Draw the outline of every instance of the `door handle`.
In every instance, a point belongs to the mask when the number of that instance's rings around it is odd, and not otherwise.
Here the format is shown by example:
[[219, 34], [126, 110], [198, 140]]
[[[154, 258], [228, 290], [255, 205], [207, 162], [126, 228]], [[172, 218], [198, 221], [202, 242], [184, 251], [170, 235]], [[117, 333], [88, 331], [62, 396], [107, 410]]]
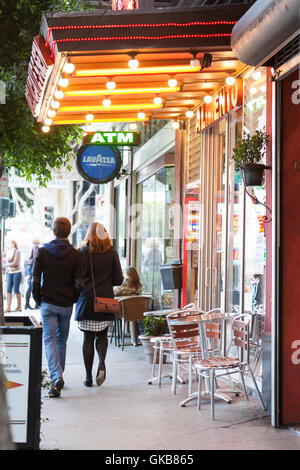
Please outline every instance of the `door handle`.
[[205, 285], [206, 287], [210, 287], [209, 277], [210, 267], [207, 267], [205, 270]]

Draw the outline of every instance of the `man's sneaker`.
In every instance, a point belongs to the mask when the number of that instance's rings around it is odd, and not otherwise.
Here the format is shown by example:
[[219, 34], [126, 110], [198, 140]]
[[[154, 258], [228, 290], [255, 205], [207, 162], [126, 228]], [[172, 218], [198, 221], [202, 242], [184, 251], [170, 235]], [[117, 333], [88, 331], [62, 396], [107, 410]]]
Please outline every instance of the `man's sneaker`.
[[52, 385], [49, 392], [49, 397], [52, 398], [60, 397], [60, 393], [62, 389], [64, 386], [64, 382], [62, 378], [61, 378], [54, 384], [52, 384]]

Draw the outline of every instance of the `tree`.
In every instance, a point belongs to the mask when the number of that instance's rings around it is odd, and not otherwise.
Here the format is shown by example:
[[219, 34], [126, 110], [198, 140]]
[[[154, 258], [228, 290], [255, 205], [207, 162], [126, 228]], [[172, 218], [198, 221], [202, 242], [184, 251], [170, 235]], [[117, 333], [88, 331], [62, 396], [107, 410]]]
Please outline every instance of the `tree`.
[[[59, 168], [67, 164], [72, 148], [70, 143], [78, 138], [80, 134], [80, 127], [68, 126], [61, 126], [51, 129], [51, 133], [45, 134], [41, 132], [40, 125], [36, 123], [27, 104], [25, 93], [27, 77], [28, 64], [30, 57], [33, 38], [39, 33], [41, 19], [43, 11], [72, 10], [79, 10], [92, 8], [83, 0], [0, 0], [0, 84], [5, 84], [5, 103], [0, 105], [0, 177], [12, 167], [21, 175], [30, 180], [32, 175], [36, 176], [41, 186], [45, 186], [51, 177], [51, 169]], [[0, 371], [0, 449], [11, 448], [5, 399], [4, 384]], [[4, 323], [2, 285], [2, 277], [0, 274], [0, 325]]]

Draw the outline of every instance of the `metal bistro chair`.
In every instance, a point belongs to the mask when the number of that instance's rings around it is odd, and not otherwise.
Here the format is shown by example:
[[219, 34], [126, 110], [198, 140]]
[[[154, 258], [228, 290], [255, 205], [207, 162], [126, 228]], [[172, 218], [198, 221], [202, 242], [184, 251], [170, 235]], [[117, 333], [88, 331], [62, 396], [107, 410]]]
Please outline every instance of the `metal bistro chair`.
[[[173, 358], [172, 391], [176, 395], [176, 379], [178, 375], [178, 366], [182, 364], [188, 364], [188, 395], [192, 395], [192, 383], [193, 361], [201, 356], [202, 350], [199, 344], [199, 339], [200, 335], [199, 328], [199, 324], [193, 321], [193, 317], [201, 315], [205, 312], [193, 309], [189, 310], [184, 310], [178, 311], [167, 316], [167, 320], [172, 339], [173, 347], [174, 345]], [[182, 321], [186, 322], [183, 325]]]
[[[151, 311], [153, 308], [154, 299], [150, 296], [136, 295], [138, 296], [130, 296], [119, 299], [120, 309], [120, 314], [119, 316], [123, 321], [121, 337], [122, 345], [122, 350], [124, 350], [124, 344], [126, 322], [133, 321], [143, 320], [144, 318], [143, 313], [147, 311]], [[138, 326], [136, 325], [136, 326], [138, 330]]]
[[207, 379], [209, 376], [210, 382], [211, 408], [211, 417], [214, 421], [214, 383], [217, 370], [222, 372], [216, 376], [219, 377], [236, 373], [240, 373], [246, 400], [249, 400], [244, 379], [244, 374], [245, 370], [248, 370], [252, 379], [256, 391], [263, 408], [265, 409], [261, 394], [258, 388], [249, 360], [249, 324], [251, 319], [250, 315], [243, 314], [234, 318], [232, 325], [233, 335], [233, 345], [235, 345], [238, 353], [238, 357], [222, 356], [214, 356], [203, 359], [195, 363], [195, 367], [198, 375], [198, 409], [201, 409], [201, 386], [203, 378]]
[[[152, 374], [152, 378], [148, 380], [148, 384], [152, 384], [154, 381], [158, 381], [159, 388], [161, 386], [161, 382], [162, 378], [172, 378], [172, 374], [169, 373], [162, 375], [163, 361], [164, 357], [173, 355], [174, 349], [171, 334], [166, 334], [160, 337], [155, 337], [150, 340], [153, 344], [154, 356], [153, 354]], [[183, 311], [184, 310], [194, 308], [194, 302], [183, 307]], [[158, 374], [159, 375], [155, 376], [155, 369], [157, 362], [157, 355], [158, 357]], [[178, 374], [177, 378], [183, 385], [185, 382]], [[170, 313], [174, 313], [182, 310], [182, 309], [178, 309], [174, 310], [170, 310]]]

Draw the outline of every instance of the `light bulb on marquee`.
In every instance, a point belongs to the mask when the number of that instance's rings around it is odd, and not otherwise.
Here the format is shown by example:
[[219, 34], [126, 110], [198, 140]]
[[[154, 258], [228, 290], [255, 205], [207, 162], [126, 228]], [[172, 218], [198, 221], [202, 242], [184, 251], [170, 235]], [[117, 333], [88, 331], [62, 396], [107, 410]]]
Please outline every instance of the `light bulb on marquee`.
[[102, 102], [103, 106], [106, 107], [110, 107], [111, 105], [111, 100], [109, 98], [105, 98]]
[[54, 101], [51, 102], [51, 107], [55, 109], [58, 109], [60, 107], [60, 103], [59, 102], [54, 100]]
[[113, 81], [111, 80], [106, 83], [106, 88], [109, 90], [114, 90], [116, 86], [116, 83]]
[[208, 95], [204, 96], [204, 102], [207, 103], [207, 104], [212, 102], [212, 96]]
[[230, 76], [226, 78], [226, 83], [228, 86], [232, 86], [235, 82], [235, 77]]
[[95, 116], [91, 113], [88, 113], [86, 116], [86, 120], [89, 121], [93, 121], [94, 117]]
[[178, 82], [177, 81], [176, 79], [172, 78], [168, 80], [168, 85], [171, 89], [172, 88], [176, 87]]
[[63, 88], [67, 87], [69, 84], [69, 80], [66, 78], [60, 78], [59, 83], [58, 81], [58, 85], [62, 87]]
[[56, 90], [54, 94], [55, 98], [60, 99], [62, 99], [64, 96], [64, 94], [62, 90]]
[[155, 106], [156, 105], [158, 105], [162, 104], [162, 98], [160, 96], [156, 96], [153, 101], [154, 101]]
[[48, 117], [51, 118], [55, 117], [56, 113], [56, 111], [52, 109], [50, 109], [47, 114], [48, 114]]
[[145, 119], [145, 113], [143, 112], [139, 112], [138, 115], [138, 119], [142, 120]]
[[186, 112], [186, 116], [189, 118], [192, 118], [194, 114], [193, 111], [189, 110]]
[[70, 62], [66, 62], [63, 69], [63, 72], [69, 74], [73, 73], [73, 72], [75, 69], [75, 65]]
[[44, 133], [48, 133], [50, 129], [50, 127], [46, 125], [44, 125], [43, 127], [42, 125], [42, 130]]
[[47, 118], [44, 120], [44, 124], [47, 126], [50, 126], [52, 123], [52, 119], [51, 118]]

